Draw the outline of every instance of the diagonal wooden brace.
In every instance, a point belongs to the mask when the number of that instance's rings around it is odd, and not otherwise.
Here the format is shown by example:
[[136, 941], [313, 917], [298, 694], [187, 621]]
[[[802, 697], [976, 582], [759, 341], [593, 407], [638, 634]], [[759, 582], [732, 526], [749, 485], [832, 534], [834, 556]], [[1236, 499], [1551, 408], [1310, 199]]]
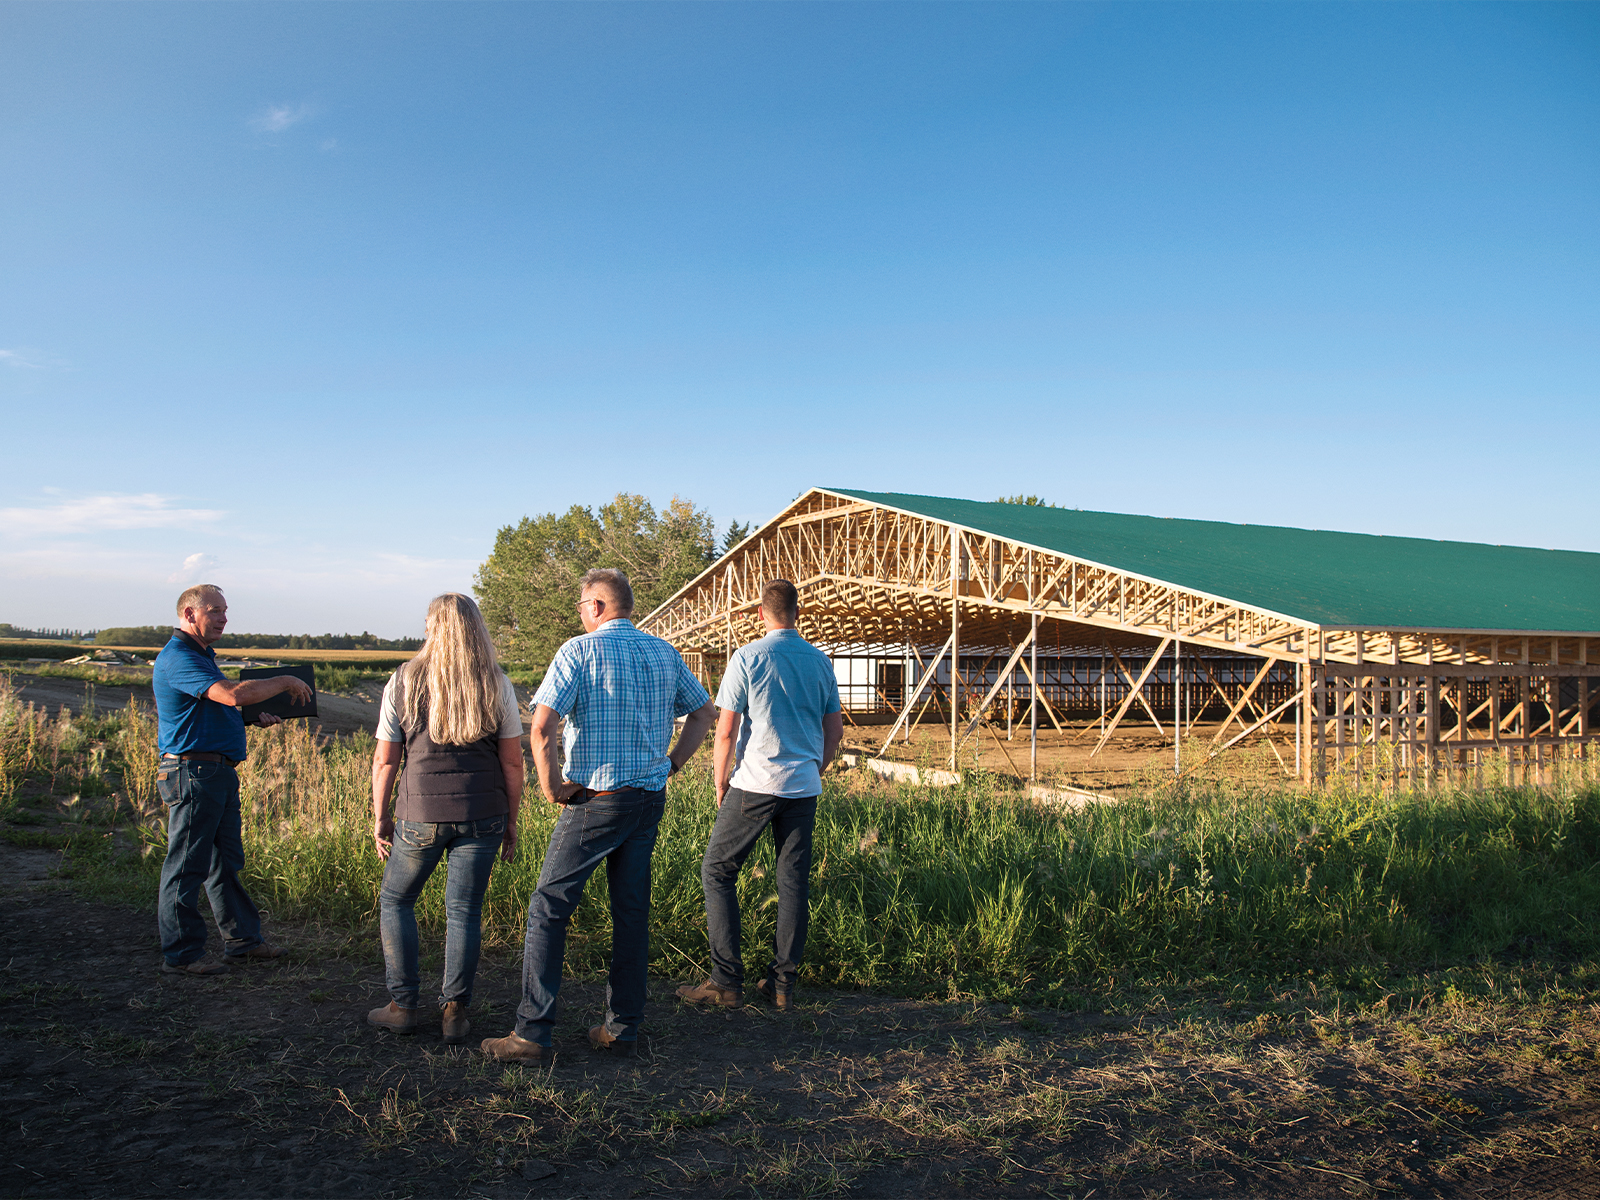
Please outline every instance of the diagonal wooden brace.
[[962, 734], [961, 741], [965, 741], [979, 725], [982, 713], [994, 699], [1017, 666], [1019, 660], [1035, 637], [1032, 629], [1016, 648], [994, 683], [977, 707], [978, 716], [974, 716]]
[[930, 662], [916, 687], [907, 699], [900, 714], [891, 730], [888, 738], [879, 752], [880, 757], [886, 751], [914, 708], [917, 700], [935, 677], [939, 665], [951, 648], [953, 634]]
[[1263, 664], [1254, 679], [1237, 702], [1232, 707], [1228, 715], [1221, 724], [1217, 733], [1212, 740], [1213, 746], [1222, 741], [1232, 723], [1238, 718], [1243, 726], [1244, 722], [1238, 715], [1248, 703], [1255, 692], [1266, 679], [1276, 660], [1268, 659]]
[[1089, 756], [1092, 760], [1109, 740], [1136, 698], [1141, 697], [1143, 687], [1174, 639], [1168, 636], [1161, 641], [1146, 664], [1129, 694], [1120, 704], [1114, 717]]

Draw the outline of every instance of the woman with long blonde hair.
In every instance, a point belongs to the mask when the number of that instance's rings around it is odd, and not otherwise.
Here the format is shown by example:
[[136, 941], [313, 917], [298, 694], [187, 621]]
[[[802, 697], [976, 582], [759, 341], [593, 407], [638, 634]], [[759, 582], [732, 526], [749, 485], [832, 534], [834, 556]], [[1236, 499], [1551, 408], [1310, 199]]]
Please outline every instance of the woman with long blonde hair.
[[[508, 863], [515, 854], [517, 818], [525, 777], [518, 703], [512, 684], [498, 666], [493, 643], [477, 605], [463, 594], [447, 593], [429, 603], [423, 649], [392, 676], [384, 690], [372, 770], [373, 838], [378, 857], [386, 862], [380, 894], [380, 929], [391, 1003], [368, 1013], [369, 1024], [398, 1033], [413, 1033], [419, 1026], [419, 949], [414, 904], [441, 858], [447, 858], [445, 966], [440, 1002], [443, 1042], [459, 1045], [471, 1030], [467, 1014], [480, 953], [482, 904], [497, 852]], [[394, 815], [389, 812], [397, 776], [400, 782]]]

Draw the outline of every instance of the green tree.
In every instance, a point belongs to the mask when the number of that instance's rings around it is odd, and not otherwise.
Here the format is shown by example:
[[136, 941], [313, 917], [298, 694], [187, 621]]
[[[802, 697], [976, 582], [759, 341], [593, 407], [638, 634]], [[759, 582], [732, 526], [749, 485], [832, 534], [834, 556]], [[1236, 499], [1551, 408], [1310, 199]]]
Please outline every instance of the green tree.
[[486, 619], [497, 638], [503, 661], [509, 666], [541, 672], [561, 643], [583, 631], [575, 610], [579, 578], [591, 567], [616, 567], [626, 572], [634, 591], [637, 617], [645, 616], [715, 560], [716, 540], [712, 516], [677, 495], [659, 514], [645, 497], [621, 492], [597, 512], [575, 505], [564, 514], [547, 513], [501, 528], [489, 558], [480, 566], [474, 588]]
[[719, 555], [726, 555], [750, 535], [754, 528], [754, 523], [742, 523], [730, 520], [729, 526], [723, 536], [722, 544], [719, 549]]
[[103, 629], [97, 632], [95, 642], [101, 645], [144, 647], [163, 647], [172, 636], [173, 625], [159, 626], [118, 627]]
[[1058, 507], [1047, 502], [1037, 495], [1020, 495], [998, 497], [995, 502], [998, 503], [1031, 506]]

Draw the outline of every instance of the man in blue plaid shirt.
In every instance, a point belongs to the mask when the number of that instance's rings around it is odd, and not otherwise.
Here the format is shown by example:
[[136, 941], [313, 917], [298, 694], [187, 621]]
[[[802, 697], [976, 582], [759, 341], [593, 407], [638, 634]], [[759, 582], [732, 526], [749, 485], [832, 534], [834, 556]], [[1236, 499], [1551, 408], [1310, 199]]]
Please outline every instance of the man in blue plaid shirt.
[[[632, 590], [622, 571], [596, 568], [583, 576], [578, 612], [586, 633], [561, 646], [535, 696], [530, 744], [545, 799], [563, 807], [550, 838], [536, 891], [530, 902], [524, 955], [523, 994], [512, 1034], [482, 1041], [483, 1052], [499, 1060], [549, 1064], [556, 1002], [561, 982], [566, 931], [589, 876], [605, 862], [613, 926], [613, 943], [605, 1021], [587, 1032], [594, 1049], [624, 1054], [634, 1052], [646, 1000], [651, 859], [664, 806], [666, 781], [696, 753], [716, 717], [709, 695], [670, 644], [634, 628]], [[564, 717], [566, 773], [563, 779], [555, 738]], [[673, 721], [686, 716], [682, 734], [669, 752]]]

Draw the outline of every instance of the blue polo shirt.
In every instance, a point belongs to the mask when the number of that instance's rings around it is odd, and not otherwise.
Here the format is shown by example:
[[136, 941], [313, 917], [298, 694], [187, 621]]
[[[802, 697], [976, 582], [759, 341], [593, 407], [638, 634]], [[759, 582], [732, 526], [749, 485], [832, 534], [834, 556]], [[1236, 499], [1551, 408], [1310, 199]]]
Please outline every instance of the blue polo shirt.
[[241, 762], [247, 754], [244, 720], [239, 708], [207, 699], [205, 694], [213, 684], [226, 679], [219, 668], [213, 651], [182, 631], [177, 631], [158, 656], [153, 669], [153, 686], [158, 715], [158, 750], [163, 754], [213, 752]]

